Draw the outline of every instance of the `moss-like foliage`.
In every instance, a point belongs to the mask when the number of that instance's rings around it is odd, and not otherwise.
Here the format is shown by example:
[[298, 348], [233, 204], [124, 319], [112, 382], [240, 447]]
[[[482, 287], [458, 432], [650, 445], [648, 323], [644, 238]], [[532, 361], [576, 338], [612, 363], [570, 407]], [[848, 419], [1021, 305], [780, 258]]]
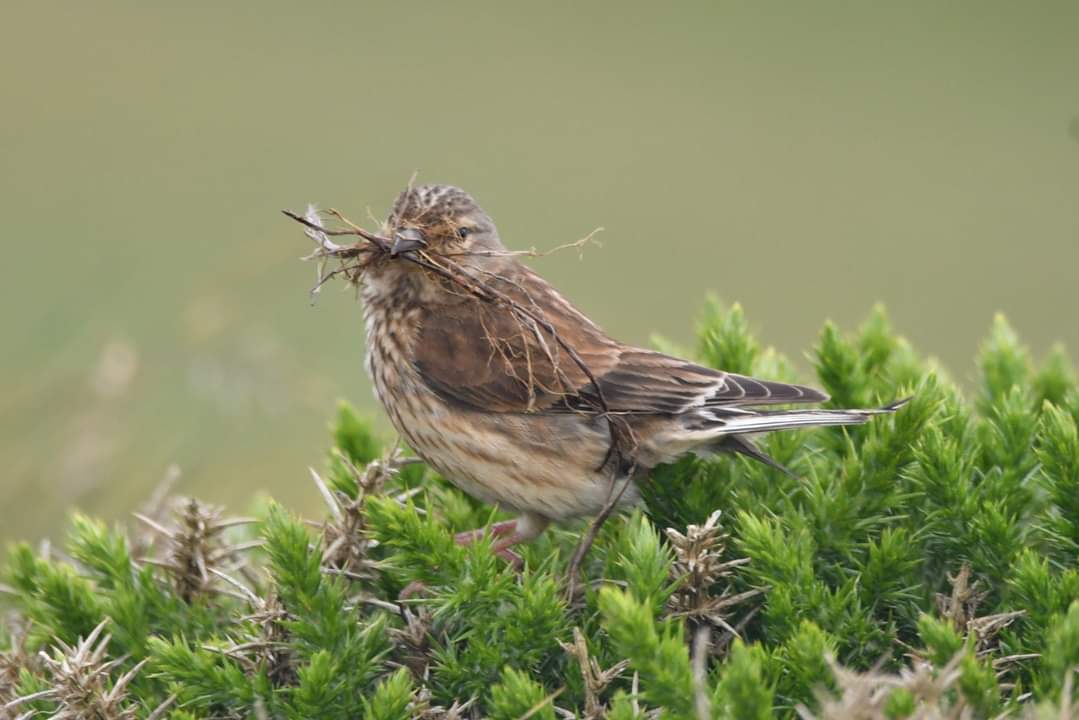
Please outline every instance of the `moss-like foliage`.
[[[304, 521], [271, 501], [248, 519], [232, 519], [191, 499], [148, 511], [127, 529], [75, 515], [63, 551], [16, 546], [9, 551], [2, 586], [13, 619], [0, 634], [0, 716], [228, 718], [628, 718], [905, 717], [1061, 716], [1079, 697], [1072, 674], [1079, 665], [1079, 387], [1061, 349], [1038, 367], [1004, 319], [997, 317], [977, 359], [981, 374], [971, 399], [892, 331], [879, 308], [851, 335], [827, 323], [812, 354], [817, 384], [831, 393], [833, 406], [870, 406], [913, 397], [902, 411], [864, 426], [787, 432], [761, 438], [762, 448], [795, 472], [793, 477], [741, 457], [688, 458], [657, 470], [644, 487], [642, 508], [605, 524], [585, 562], [577, 596], [567, 597], [566, 573], [582, 527], [555, 528], [522, 551], [520, 571], [492, 554], [487, 538], [462, 547], [453, 534], [503, 519], [381, 440], [347, 403], [340, 406], [332, 430], [332, 447], [312, 488], [327, 502], [326, 518]], [[789, 380], [797, 379], [789, 361], [751, 336], [743, 310], [711, 303], [699, 327], [698, 360], [720, 368]]]

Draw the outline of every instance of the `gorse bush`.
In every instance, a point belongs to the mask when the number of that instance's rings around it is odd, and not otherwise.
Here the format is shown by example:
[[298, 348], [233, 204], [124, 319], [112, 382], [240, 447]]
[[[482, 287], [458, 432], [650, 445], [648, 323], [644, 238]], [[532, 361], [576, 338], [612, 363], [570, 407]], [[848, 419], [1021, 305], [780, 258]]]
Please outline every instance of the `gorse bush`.
[[[499, 517], [375, 436], [346, 404], [339, 409], [331, 450], [312, 487], [327, 501], [326, 518], [314, 524], [269, 501], [249, 518], [230, 519], [192, 499], [145, 511], [130, 531], [75, 515], [64, 551], [13, 547], [4, 580], [11, 618], [0, 640], [0, 711], [10, 717], [129, 718], [610, 718], [923, 717], [1068, 716], [1079, 699], [1071, 674], [1079, 663], [1079, 388], [1060, 350], [1037, 367], [1003, 318], [997, 318], [978, 358], [981, 380], [972, 400], [895, 334], [879, 309], [852, 336], [826, 324], [813, 354], [817, 378], [837, 407], [873, 406], [911, 395], [902, 411], [859, 427], [786, 432], [761, 438], [763, 449], [793, 471], [793, 476], [743, 458], [686, 459], [655, 471], [640, 509], [605, 523], [583, 565], [579, 593], [568, 597], [566, 573], [582, 527], [556, 528], [521, 550], [525, 565], [518, 571], [492, 554], [487, 538], [461, 547], [453, 534], [488, 524]], [[752, 338], [740, 309], [711, 304], [699, 328], [698, 360], [710, 366], [795, 381], [790, 363]]]

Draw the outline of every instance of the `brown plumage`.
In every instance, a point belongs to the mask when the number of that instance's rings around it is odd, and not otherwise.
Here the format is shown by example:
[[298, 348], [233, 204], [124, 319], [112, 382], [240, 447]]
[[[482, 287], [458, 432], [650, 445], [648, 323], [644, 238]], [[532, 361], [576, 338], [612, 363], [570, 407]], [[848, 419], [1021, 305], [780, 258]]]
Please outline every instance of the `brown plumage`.
[[[628, 346], [609, 337], [541, 278], [505, 249], [490, 218], [465, 191], [449, 186], [427, 185], [408, 189], [398, 197], [383, 232], [397, 243], [392, 253], [371, 248], [359, 279], [366, 316], [368, 373], [394, 427], [422, 459], [465, 492], [521, 514], [515, 525], [501, 525], [500, 548], [535, 537], [552, 521], [600, 513], [608, 498], [612, 467], [640, 477], [657, 465], [690, 453], [740, 452], [772, 464], [748, 439], [752, 433], [802, 426], [857, 424], [897, 406], [873, 410], [757, 410], [764, 405], [822, 402], [828, 397], [815, 389], [722, 372], [654, 351]], [[629, 461], [611, 466], [611, 418], [635, 440]], [[500, 303], [479, 298], [431, 267], [444, 267], [504, 298]], [[621, 501], [633, 503], [638, 495], [632, 483]]]

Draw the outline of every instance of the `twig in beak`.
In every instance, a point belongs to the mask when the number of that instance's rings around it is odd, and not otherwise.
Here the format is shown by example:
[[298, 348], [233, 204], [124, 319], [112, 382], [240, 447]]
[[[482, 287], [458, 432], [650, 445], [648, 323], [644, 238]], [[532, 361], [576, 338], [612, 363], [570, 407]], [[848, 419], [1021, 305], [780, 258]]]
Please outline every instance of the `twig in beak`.
[[[326, 229], [289, 210], [282, 210], [283, 214], [313, 231], [330, 236], [359, 236], [377, 246], [380, 250], [388, 252], [392, 244], [388, 239], [354, 226], [347, 230], [332, 230]], [[352, 257], [360, 253], [361, 247], [358, 243], [352, 246], [337, 246], [331, 251], [328, 247], [326, 254], [338, 257]]]

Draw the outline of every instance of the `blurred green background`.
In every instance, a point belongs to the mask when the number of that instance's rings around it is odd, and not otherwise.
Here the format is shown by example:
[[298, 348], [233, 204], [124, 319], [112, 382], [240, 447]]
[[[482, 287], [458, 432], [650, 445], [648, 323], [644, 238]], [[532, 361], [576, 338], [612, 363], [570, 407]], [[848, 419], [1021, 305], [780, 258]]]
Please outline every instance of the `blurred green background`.
[[1079, 5], [1073, 2], [859, 3], [287, 3], [5, 3], [0, 40], [0, 205], [4, 222], [0, 362], [0, 537], [39, 537], [54, 530], [72, 505], [117, 518], [145, 500], [172, 462], [184, 470], [179, 489], [243, 510], [255, 489], [269, 490], [294, 507], [313, 509], [319, 502], [304, 467], [320, 463], [336, 398], [348, 397], [378, 418], [362, 369], [361, 309], [351, 294], [328, 290], [315, 308], [307, 300], [315, 269], [297, 262], [308, 241], [277, 211], [315, 200], [363, 220], [368, 210], [380, 217], [410, 175], [469, 188], [497, 221], [509, 246], [551, 248], [604, 225], [603, 249], [532, 261], [588, 313], [621, 339], [645, 344], [652, 330], [686, 342], [707, 290], [743, 304], [761, 337], [801, 361], [826, 317], [850, 328], [879, 300], [885, 302], [898, 329], [965, 379], [994, 310], [1004, 310], [1039, 356], [1057, 339], [1079, 348], [1076, 277], [1079, 260]]

